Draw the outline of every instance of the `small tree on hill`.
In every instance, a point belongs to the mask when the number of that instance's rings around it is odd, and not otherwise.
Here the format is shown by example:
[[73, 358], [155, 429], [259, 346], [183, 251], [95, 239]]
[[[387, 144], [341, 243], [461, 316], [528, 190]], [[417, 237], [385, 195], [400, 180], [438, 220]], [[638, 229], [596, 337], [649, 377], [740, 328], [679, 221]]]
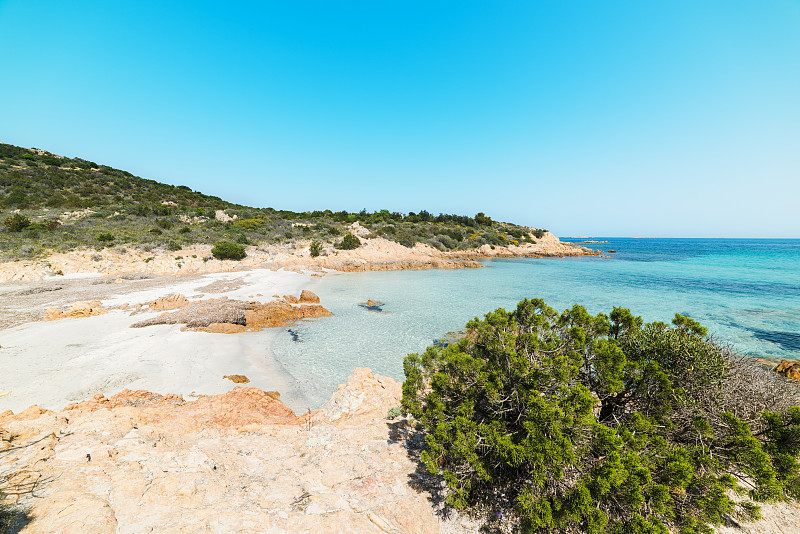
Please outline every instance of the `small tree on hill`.
[[360, 239], [351, 233], [347, 233], [339, 244], [337, 248], [346, 250], [350, 250], [358, 248], [361, 244]]

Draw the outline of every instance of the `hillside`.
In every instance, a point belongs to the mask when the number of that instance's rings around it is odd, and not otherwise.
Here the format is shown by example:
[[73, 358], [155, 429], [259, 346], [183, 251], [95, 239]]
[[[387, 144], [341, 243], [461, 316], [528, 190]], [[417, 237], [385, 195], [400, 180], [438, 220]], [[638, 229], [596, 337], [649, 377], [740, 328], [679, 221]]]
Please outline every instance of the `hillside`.
[[223, 239], [245, 244], [270, 244], [313, 240], [325, 244], [339, 244], [353, 223], [358, 222], [373, 236], [381, 236], [408, 247], [423, 242], [442, 251], [469, 250], [485, 245], [496, 246], [532, 242], [544, 234], [543, 230], [494, 221], [481, 212], [473, 217], [441, 214], [435, 216], [426, 211], [404, 214], [387, 210], [353, 213], [338, 211], [295, 212], [238, 205], [192, 190], [186, 186], [174, 186], [135, 176], [128, 172], [79, 158], [66, 158], [41, 150], [0, 144], [0, 219], [4, 223], [0, 231], [0, 260], [28, 259], [43, 255], [50, 251], [63, 252], [83, 247], [101, 248], [126, 245], [147, 250], [177, 250], [193, 244], [209, 244]]

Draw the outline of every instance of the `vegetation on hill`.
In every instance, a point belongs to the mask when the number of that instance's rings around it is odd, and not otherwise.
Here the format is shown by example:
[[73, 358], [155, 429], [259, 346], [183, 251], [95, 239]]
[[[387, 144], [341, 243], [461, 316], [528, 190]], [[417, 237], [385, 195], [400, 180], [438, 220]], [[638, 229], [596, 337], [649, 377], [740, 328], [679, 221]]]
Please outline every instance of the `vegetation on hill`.
[[375, 236], [381, 236], [410, 247], [417, 243], [426, 243], [441, 250], [466, 250], [487, 244], [492, 246], [534, 241], [543, 235], [543, 230], [494, 221], [481, 212], [474, 217], [444, 214], [434, 215], [426, 211], [404, 214], [386, 210], [354, 213], [326, 211], [298, 212], [242, 206], [194, 191], [186, 186], [175, 186], [137, 177], [128, 172], [78, 158], [65, 158], [40, 150], [0, 144], [0, 218], [4, 223], [0, 231], [0, 259], [33, 257], [49, 249], [62, 251], [89, 246], [136, 245], [148, 250], [163, 248], [173, 250], [195, 243], [213, 243], [224, 240], [245, 244], [267, 244], [296, 241], [336, 244], [351, 230], [350, 226], [357, 221]]
[[423, 354], [410, 354], [405, 361], [404, 408], [416, 418], [428, 445], [420, 457], [431, 473], [444, 475], [450, 505], [482, 512], [491, 522], [531, 533], [579, 532], [594, 533], [711, 533], [711, 526], [735, 518], [758, 518], [757, 502], [800, 498], [800, 413], [798, 388], [746, 358], [739, 357], [707, 336], [705, 329], [688, 317], [677, 315], [671, 326], [658, 322], [645, 324], [626, 309], [614, 308], [609, 315], [592, 316], [580, 305], [559, 314], [540, 300], [525, 300], [512, 312], [499, 309], [467, 324], [467, 338], [446, 348], [431, 347]]

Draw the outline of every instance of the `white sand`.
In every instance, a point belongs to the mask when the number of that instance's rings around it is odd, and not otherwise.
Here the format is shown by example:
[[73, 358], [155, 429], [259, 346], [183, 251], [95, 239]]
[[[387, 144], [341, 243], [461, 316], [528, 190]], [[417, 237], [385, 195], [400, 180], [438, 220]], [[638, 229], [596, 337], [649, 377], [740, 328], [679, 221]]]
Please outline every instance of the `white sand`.
[[[232, 335], [180, 331], [180, 325], [164, 325], [130, 329], [131, 324], [156, 315], [162, 312], [148, 312], [131, 315], [131, 310], [112, 310], [106, 314], [87, 318], [31, 323], [0, 331], [0, 394], [10, 391], [10, 395], [0, 398], [0, 412], [10, 408], [16, 413], [33, 404], [58, 411], [71, 402], [85, 400], [99, 392], [109, 397], [123, 389], [143, 389], [159, 393], [196, 394], [218, 394], [236, 387], [222, 375], [244, 374], [252, 381], [247, 385], [280, 392], [286, 405], [298, 412], [304, 412], [308, 405], [290, 377], [275, 360], [271, 352], [272, 339], [283, 330], [273, 329]], [[101, 301], [104, 307], [147, 302], [174, 293], [182, 293], [189, 299], [227, 297], [237, 299], [267, 301], [275, 294], [299, 294], [302, 289], [314, 287], [319, 281], [306, 274], [280, 271], [255, 270], [246, 272], [210, 274], [190, 280], [176, 278], [173, 285], [114, 296]], [[223, 292], [199, 289], [219, 280], [242, 286]]]

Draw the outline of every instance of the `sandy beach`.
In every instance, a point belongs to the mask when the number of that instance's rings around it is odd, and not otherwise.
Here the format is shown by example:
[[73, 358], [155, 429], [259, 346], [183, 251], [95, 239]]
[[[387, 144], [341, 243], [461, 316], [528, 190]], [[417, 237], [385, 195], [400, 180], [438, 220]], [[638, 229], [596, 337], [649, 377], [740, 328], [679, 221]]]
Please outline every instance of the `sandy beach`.
[[[222, 376], [244, 374], [255, 388], [280, 392], [282, 402], [299, 414], [309, 409], [309, 402], [271, 352], [272, 339], [284, 332], [276, 328], [232, 334], [185, 331], [178, 324], [130, 328], [134, 324], [156, 317], [163, 311], [148, 309], [146, 303], [178, 293], [193, 302], [224, 298], [261, 303], [275, 302], [275, 295], [299, 296], [303, 289], [313, 290], [330, 268], [339, 271], [476, 268], [483, 266], [475, 260], [487, 257], [569, 256], [595, 253], [588, 249], [562, 243], [549, 232], [535, 245], [483, 248], [467, 253], [445, 253], [424, 245], [408, 248], [383, 238], [368, 239], [356, 222], [352, 231], [362, 234], [364, 245], [355, 250], [325, 249], [320, 257], [310, 257], [307, 243], [250, 247], [243, 261], [225, 261], [212, 258], [209, 246], [201, 245], [177, 251], [141, 251], [133, 249], [78, 250], [53, 254], [37, 260], [0, 263], [0, 357], [5, 367], [0, 380], [0, 410], [20, 411], [34, 404], [53, 411], [96, 394], [112, 395], [127, 388], [190, 396], [224, 393], [236, 385]], [[101, 315], [44, 322], [50, 307], [66, 312], [77, 303], [96, 303]]]
[[[10, 392], [0, 399], [0, 412], [8, 409], [17, 412], [33, 404], [55, 410], [97, 394], [112, 395], [125, 388], [174, 393], [188, 396], [219, 394], [231, 389], [236, 385], [222, 376], [237, 374], [245, 375], [253, 386], [264, 390], [281, 392], [281, 401], [300, 414], [309, 407], [270, 353], [271, 340], [283, 330], [274, 328], [234, 335], [183, 331], [180, 325], [158, 325], [145, 328], [129, 328], [132, 324], [163, 313], [138, 306], [172, 294], [183, 294], [192, 301], [223, 297], [269, 303], [275, 294], [296, 296], [319, 283], [320, 279], [307, 273], [278, 270], [255, 269], [250, 271], [130, 280], [114, 281], [95, 275], [32, 283], [5, 284], [0, 295], [2, 314], [7, 327], [0, 336], [1, 354], [5, 370], [0, 376], [0, 393]], [[96, 316], [37, 322], [47, 307], [68, 307], [75, 301], [98, 300], [107, 312]]]

